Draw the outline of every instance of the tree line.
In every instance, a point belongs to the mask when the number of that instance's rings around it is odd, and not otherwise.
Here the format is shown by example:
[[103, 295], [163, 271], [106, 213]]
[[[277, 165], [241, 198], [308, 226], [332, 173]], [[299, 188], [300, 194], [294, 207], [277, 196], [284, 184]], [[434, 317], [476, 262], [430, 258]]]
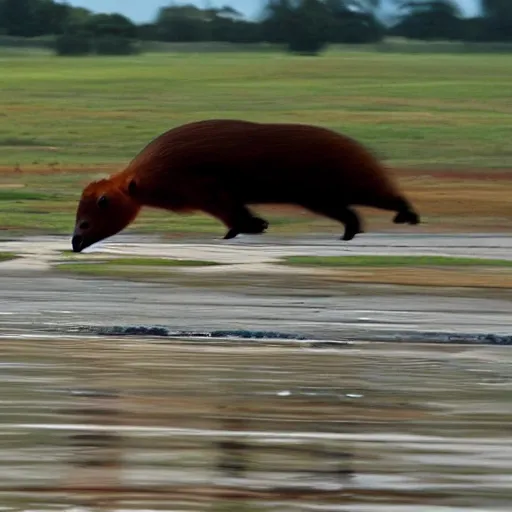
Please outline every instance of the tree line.
[[122, 14], [95, 14], [88, 10], [49, 0], [0, 0], [0, 35], [31, 38], [51, 35], [51, 44], [58, 55], [103, 54], [130, 54], [138, 51], [140, 41], [262, 43], [280, 44], [295, 53], [316, 54], [328, 45], [334, 43], [364, 44], [378, 42], [388, 35], [428, 41], [436, 40], [498, 42], [512, 41], [512, 0], [482, 0], [482, 14], [469, 19], [463, 16], [457, 0], [393, 0], [397, 9], [396, 17], [385, 24], [376, 14], [382, 0], [268, 0], [258, 20], [248, 20], [230, 6], [219, 8], [202, 8], [192, 5], [171, 5], [159, 9], [153, 23], [136, 24]]

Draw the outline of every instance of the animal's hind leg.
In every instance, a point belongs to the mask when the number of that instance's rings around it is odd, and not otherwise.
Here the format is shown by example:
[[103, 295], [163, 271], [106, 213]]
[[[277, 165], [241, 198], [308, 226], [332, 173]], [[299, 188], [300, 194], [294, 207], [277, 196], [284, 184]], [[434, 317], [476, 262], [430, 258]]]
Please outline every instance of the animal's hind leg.
[[341, 238], [342, 240], [347, 241], [351, 240], [358, 234], [363, 233], [363, 231], [360, 218], [355, 211], [347, 207], [340, 211], [341, 215], [337, 219], [345, 225], [345, 230], [343, 235]]
[[345, 227], [345, 231], [342, 240], [348, 241], [353, 239], [356, 235], [364, 232], [360, 218], [352, 209], [346, 207], [345, 211], [346, 217]]
[[393, 196], [395, 197], [374, 198], [370, 201], [363, 202], [364, 205], [389, 211], [397, 212], [392, 221], [396, 224], [407, 224], [416, 225], [420, 223], [420, 216], [414, 209], [409, 201], [403, 196]]
[[308, 201], [307, 203], [302, 203], [303, 206], [314, 212], [338, 221], [345, 225], [345, 230], [341, 239], [347, 241], [351, 240], [358, 234], [363, 233], [362, 224], [360, 218], [354, 210], [346, 206], [333, 205], [328, 203], [322, 204], [314, 204]]
[[420, 223], [420, 217], [418, 213], [413, 209], [411, 204], [405, 198], [401, 197], [395, 201], [392, 209], [398, 212], [397, 213], [392, 221], [397, 224], [407, 224], [416, 225]]

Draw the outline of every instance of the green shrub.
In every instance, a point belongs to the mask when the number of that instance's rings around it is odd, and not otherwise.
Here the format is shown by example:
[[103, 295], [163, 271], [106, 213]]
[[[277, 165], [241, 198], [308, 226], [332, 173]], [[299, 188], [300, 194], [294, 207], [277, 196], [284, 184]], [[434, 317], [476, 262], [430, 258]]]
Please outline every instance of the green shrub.
[[63, 34], [57, 37], [55, 41], [55, 50], [58, 56], [73, 56], [86, 55], [91, 53], [92, 47], [90, 35], [85, 33], [78, 33], [72, 34], [66, 33], [68, 34]]
[[129, 55], [137, 53], [139, 50], [135, 43], [130, 39], [126, 37], [114, 36], [103, 36], [95, 39], [95, 52], [99, 55]]

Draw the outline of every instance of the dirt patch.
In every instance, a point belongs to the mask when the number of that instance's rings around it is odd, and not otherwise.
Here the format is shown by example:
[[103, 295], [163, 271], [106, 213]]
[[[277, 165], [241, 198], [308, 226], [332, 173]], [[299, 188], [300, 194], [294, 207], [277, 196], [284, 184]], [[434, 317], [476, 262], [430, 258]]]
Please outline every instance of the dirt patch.
[[512, 168], [465, 168], [455, 167], [453, 168], [391, 168], [391, 172], [401, 179], [405, 177], [415, 177], [426, 176], [438, 179], [448, 179], [465, 180], [469, 178], [472, 180], [497, 180], [512, 181]]
[[[329, 269], [288, 267], [273, 264], [257, 265], [244, 264], [227, 266], [220, 269], [201, 268], [197, 269], [179, 269], [169, 277], [162, 274], [155, 276], [136, 275], [132, 274], [126, 278], [143, 282], [165, 282], [170, 279], [176, 284], [195, 287], [199, 286], [204, 287], [206, 282], [215, 288], [234, 288], [247, 290], [250, 286], [265, 284], [268, 288], [285, 289], [314, 289], [327, 291], [338, 283], [417, 287], [423, 288], [423, 293], [428, 293], [428, 289], [449, 288], [464, 288], [496, 290], [512, 290], [512, 269], [468, 268], [431, 268], [419, 267], [399, 268]], [[117, 278], [114, 275], [102, 277]]]
[[415, 268], [373, 269], [369, 268], [354, 270], [333, 270], [315, 269], [312, 273], [316, 278], [333, 282], [342, 282], [374, 284], [449, 287], [492, 288], [512, 288], [512, 269], [465, 269], [459, 268], [447, 269], [425, 268]]

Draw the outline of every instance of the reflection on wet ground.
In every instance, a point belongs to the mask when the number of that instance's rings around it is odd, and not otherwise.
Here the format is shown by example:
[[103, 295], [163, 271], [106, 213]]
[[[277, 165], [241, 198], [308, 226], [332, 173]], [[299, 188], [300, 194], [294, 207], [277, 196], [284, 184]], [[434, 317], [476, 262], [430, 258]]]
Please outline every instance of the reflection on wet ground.
[[413, 333], [461, 333], [510, 336], [512, 329], [512, 295], [509, 291], [487, 292], [482, 290], [438, 289], [422, 290], [404, 286], [337, 285], [333, 290], [314, 283], [300, 288], [297, 278], [289, 278], [288, 289], [273, 281], [251, 286], [232, 279], [231, 288], [223, 289], [185, 286], [174, 283], [152, 283], [86, 278], [65, 277], [46, 272], [24, 272], [16, 274], [0, 274], [0, 334], [36, 335], [42, 332], [60, 333], [81, 326], [162, 326], [171, 330], [201, 331], [232, 330], [277, 331], [318, 339], [344, 340], [359, 339], [400, 339]]
[[[512, 356], [510, 350], [512, 319], [510, 290], [332, 284], [305, 276], [258, 273], [186, 277], [165, 282], [133, 282], [65, 276], [47, 268], [57, 252], [69, 246], [60, 239], [13, 242], [7, 248], [26, 257], [2, 264], [0, 287], [0, 512], [193, 511], [243, 512], [270, 511], [404, 512], [512, 511]], [[268, 240], [222, 244], [108, 245], [105, 252], [211, 258], [257, 265], [280, 254], [357, 253], [429, 253], [510, 258], [510, 237], [391, 237], [386, 234], [345, 246], [317, 239], [270, 248]], [[180, 338], [181, 332], [214, 333], [217, 338]], [[234, 334], [245, 339], [225, 339]]]
[[87, 512], [91, 511], [152, 510], [279, 511], [402, 512], [474, 510], [509, 510], [512, 500], [512, 356], [508, 347], [371, 343], [356, 343], [332, 350], [247, 341], [244, 346], [218, 341], [167, 340], [114, 337], [105, 338], [58, 337], [3, 339], [0, 351], [0, 510]]

